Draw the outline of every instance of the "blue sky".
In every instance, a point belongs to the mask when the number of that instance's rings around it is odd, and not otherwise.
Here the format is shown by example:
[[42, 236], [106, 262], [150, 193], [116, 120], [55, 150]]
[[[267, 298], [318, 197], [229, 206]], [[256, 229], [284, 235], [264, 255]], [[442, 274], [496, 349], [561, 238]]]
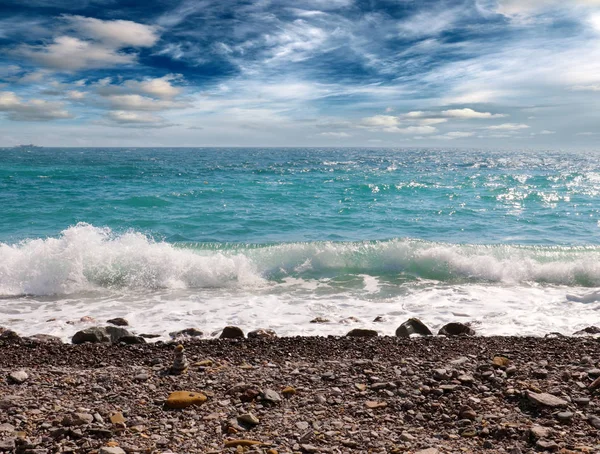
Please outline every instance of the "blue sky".
[[567, 148], [594, 147], [600, 135], [600, 0], [245, 0], [126, 0], [4, 0], [0, 7], [0, 147], [26, 143], [56, 146], [397, 146]]

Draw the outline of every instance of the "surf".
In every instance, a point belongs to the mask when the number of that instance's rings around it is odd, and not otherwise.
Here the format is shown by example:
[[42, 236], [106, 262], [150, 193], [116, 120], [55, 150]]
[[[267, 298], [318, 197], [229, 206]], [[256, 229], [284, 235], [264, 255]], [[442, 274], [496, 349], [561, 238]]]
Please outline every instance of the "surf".
[[408, 238], [357, 242], [304, 242], [261, 244], [227, 243], [167, 243], [137, 231], [115, 232], [108, 228], [81, 223], [63, 230], [57, 237], [29, 239], [14, 244], [0, 243], [0, 296], [7, 297], [19, 295], [65, 295], [100, 289], [147, 289], [240, 288], [270, 285], [291, 277], [307, 280], [329, 279], [338, 276], [372, 276], [394, 280], [399, 283], [426, 280], [456, 284], [485, 283], [516, 285], [528, 283], [586, 287], [600, 286], [600, 246], [578, 247], [457, 244], [434, 242]]

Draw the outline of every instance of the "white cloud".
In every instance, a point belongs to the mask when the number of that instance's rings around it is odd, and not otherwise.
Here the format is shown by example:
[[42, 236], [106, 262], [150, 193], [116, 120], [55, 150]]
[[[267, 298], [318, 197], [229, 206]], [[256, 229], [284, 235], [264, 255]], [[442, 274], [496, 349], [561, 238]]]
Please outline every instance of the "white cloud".
[[78, 38], [66, 36], [56, 37], [53, 42], [47, 45], [32, 46], [22, 45], [17, 49], [17, 53], [26, 57], [41, 65], [59, 70], [72, 71], [87, 69], [93, 69], [108, 68], [121, 65], [131, 64], [136, 61], [136, 55], [128, 53], [119, 52], [119, 50], [100, 43], [96, 43], [91, 41], [85, 41]]
[[65, 71], [73, 71], [85, 69], [96, 69], [107, 68], [136, 63], [137, 54], [124, 51], [125, 48], [149, 47], [155, 44], [159, 38], [158, 28], [130, 21], [119, 20], [107, 21], [79, 16], [62, 16], [76, 36], [72, 36], [59, 27], [60, 34], [54, 37], [53, 41], [48, 44], [34, 45], [21, 45], [15, 50], [16, 54], [26, 57], [43, 66], [53, 69]]
[[24, 101], [13, 92], [8, 91], [4, 92], [0, 92], [0, 111], [7, 113], [8, 119], [15, 121], [48, 121], [52, 120], [74, 118], [64, 108], [64, 104], [60, 102], [50, 102], [39, 99], [32, 99], [28, 101]]
[[464, 138], [466, 138], [474, 136], [474, 132], [458, 131], [452, 131], [444, 134], [433, 136], [432, 137], [433, 139], [450, 140]]
[[[519, 17], [536, 14], [552, 8], [563, 7], [565, 6], [565, 2], [561, 0], [497, 0], [496, 12], [511, 17]], [[571, 7], [576, 6], [589, 7], [600, 6], [600, 0], [568, 0]]]
[[66, 94], [67, 98], [68, 98], [75, 101], [84, 99], [88, 93], [76, 90], [68, 90]]
[[188, 103], [170, 100], [156, 99], [136, 94], [126, 94], [122, 95], [108, 95], [103, 98], [108, 102], [109, 108], [117, 110], [150, 111], [155, 111], [188, 107]]
[[525, 124], [508, 123], [504, 123], [504, 124], [489, 126], [485, 129], [495, 130], [514, 131], [530, 128], [529, 127], [529, 126]]
[[160, 78], [147, 78], [142, 81], [135, 81], [131, 80], [124, 83], [124, 86], [131, 90], [157, 97], [163, 99], [170, 99], [182, 93], [182, 88], [180, 87], [173, 86], [171, 82], [176, 81], [180, 81], [183, 79], [181, 75], [175, 74], [169, 74]]
[[319, 134], [321, 136], [339, 138], [344, 138], [351, 137], [351, 134], [344, 132], [324, 132]]
[[453, 26], [455, 22], [459, 19], [461, 13], [459, 9], [441, 9], [437, 11], [430, 11], [420, 12], [399, 23], [397, 27], [401, 36], [408, 37], [419, 37], [436, 35], [444, 31]]
[[121, 95], [128, 95], [132, 94], [145, 95], [165, 100], [171, 99], [177, 96], [183, 92], [183, 88], [172, 85], [172, 82], [179, 82], [183, 81], [183, 77], [178, 74], [169, 74], [159, 78], [146, 78], [140, 81], [136, 80], [128, 80], [120, 84], [113, 84], [110, 78], [101, 79], [92, 85], [101, 96]]
[[442, 111], [441, 114], [446, 117], [462, 119], [477, 119], [498, 118], [505, 117], [508, 115], [500, 114], [493, 114], [489, 112], [479, 112], [469, 108], [463, 108], [461, 109], [454, 109]]
[[157, 115], [145, 113], [124, 111], [109, 111], [106, 117], [108, 121], [103, 123], [114, 126], [129, 127], [164, 127], [173, 126], [173, 124], [168, 122], [162, 117]]
[[399, 120], [397, 116], [383, 115], [377, 115], [372, 117], [362, 118], [361, 125], [366, 127], [381, 128], [388, 128], [397, 126], [399, 124]]
[[539, 134], [544, 135], [549, 135], [557, 133], [555, 132], [557, 131], [547, 130], [543, 130], [539, 132]]
[[578, 91], [591, 91], [595, 92], [600, 91], [600, 84], [594, 84], [592, 85], [577, 85], [572, 87], [573, 90]]
[[159, 29], [155, 26], [147, 25], [125, 20], [118, 20], [106, 21], [90, 17], [76, 16], [62, 16], [75, 30], [78, 34], [118, 48], [129, 47], [151, 47], [159, 40]]

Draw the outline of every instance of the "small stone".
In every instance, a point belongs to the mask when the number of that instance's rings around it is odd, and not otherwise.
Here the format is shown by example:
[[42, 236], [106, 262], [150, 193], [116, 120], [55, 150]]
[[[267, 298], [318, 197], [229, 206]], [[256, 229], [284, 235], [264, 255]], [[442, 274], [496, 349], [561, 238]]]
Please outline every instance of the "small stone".
[[82, 425], [91, 424], [94, 420], [93, 415], [86, 413], [73, 413], [73, 414], [65, 416], [62, 421], [63, 426], [78, 426]]
[[0, 424], [0, 433], [11, 433], [15, 431], [15, 427], [13, 425], [6, 423], [2, 423], [4, 424]]
[[18, 370], [20, 371], [14, 371], [10, 373], [9, 374], [9, 380], [14, 383], [17, 384], [21, 384], [25, 382], [29, 377], [27, 373], [23, 370]]
[[502, 356], [495, 356], [492, 361], [494, 365], [501, 368], [505, 368], [509, 366], [510, 362], [511, 361], [507, 358]]
[[475, 429], [476, 428], [471, 427], [467, 428], [461, 432], [461, 436], [466, 437], [475, 437], [477, 434], [477, 430]]
[[125, 419], [122, 413], [120, 412], [116, 412], [111, 414], [109, 418], [112, 424], [117, 426], [124, 427], [125, 425]]
[[534, 377], [539, 379], [543, 379], [548, 377], [548, 371], [545, 369], [537, 369], [533, 371], [533, 375]]
[[99, 451], [98, 450], [98, 454], [126, 454], [126, 452], [121, 448], [117, 446], [111, 447], [105, 446], [107, 447], [101, 447]]
[[457, 378], [462, 384], [469, 385], [473, 384], [475, 380], [473, 376], [471, 375], [465, 374], [457, 377]]
[[453, 322], [445, 325], [439, 330], [438, 335], [451, 336], [473, 336], [477, 333], [468, 325], [463, 323], [457, 322]]
[[271, 389], [267, 389], [263, 391], [262, 396], [262, 400], [266, 402], [273, 403], [273, 404], [281, 402], [282, 399], [280, 395], [275, 391]]
[[462, 408], [459, 414], [460, 417], [465, 419], [474, 420], [476, 419], [477, 415], [475, 411], [471, 408], [467, 406]]
[[400, 434], [400, 438], [401, 440], [411, 442], [416, 440], [418, 438], [414, 436], [407, 432], [403, 432]]
[[318, 453], [319, 451], [320, 450], [316, 447], [312, 445], [308, 444], [302, 444], [301, 446], [302, 450], [308, 453]]
[[345, 335], [348, 337], [354, 337], [367, 338], [376, 337], [378, 336], [378, 332], [374, 330], [357, 328], [350, 331]]
[[234, 439], [232, 440], [228, 440], [224, 441], [224, 446], [227, 447], [237, 447], [239, 446], [244, 447], [248, 447], [253, 446], [260, 445], [264, 444], [262, 442], [253, 440], [245, 439]]
[[430, 336], [433, 334], [428, 327], [422, 322], [417, 318], [411, 318], [402, 324], [397, 328], [395, 333], [396, 337], [408, 338], [414, 335], [426, 336]]
[[596, 368], [594, 368], [587, 371], [587, 374], [592, 378], [600, 377], [600, 369]]
[[116, 318], [110, 319], [105, 323], [111, 324], [117, 326], [129, 326], [129, 322], [126, 319], [118, 317]]
[[541, 439], [539, 439], [536, 443], [536, 447], [540, 449], [549, 451], [553, 452], [559, 450], [559, 445], [555, 442], [551, 440]]
[[353, 316], [351, 316], [340, 320], [339, 323], [344, 324], [360, 323], [360, 319], [357, 318]]
[[93, 317], [89, 316], [82, 316], [79, 321], [83, 323], [92, 323], [96, 321]]
[[574, 416], [572, 412], [564, 411], [565, 412], [560, 412], [556, 414], [557, 419], [562, 422], [565, 423], [569, 422], [573, 419], [573, 415]]
[[538, 405], [545, 406], [552, 408], [558, 408], [565, 407], [569, 404], [566, 401], [553, 395], [546, 393], [536, 393], [531, 391], [527, 393], [527, 395], [529, 400], [533, 403]]
[[372, 401], [366, 401], [365, 404], [369, 409], [374, 409], [383, 408], [387, 407], [388, 404], [386, 402]]
[[254, 426], [258, 425], [260, 422], [258, 418], [251, 413], [246, 413], [237, 417], [237, 421], [241, 424], [244, 424]]
[[600, 377], [598, 377], [591, 383], [588, 386], [589, 389], [593, 389], [592, 390], [600, 387]]
[[325, 323], [330, 323], [331, 321], [331, 320], [321, 317], [317, 317], [310, 321], [310, 323], [320, 324]]
[[378, 323], [382, 323], [386, 321], [386, 319], [382, 316], [377, 316], [373, 321], [373, 322]]
[[309, 426], [309, 423], [304, 421], [300, 421], [295, 424], [296, 426], [299, 430], [304, 431], [308, 430]]
[[15, 437], [10, 437], [12, 438], [0, 439], [0, 452], [12, 452], [15, 448]]
[[593, 415], [588, 415], [587, 418], [588, 423], [597, 429], [600, 429], [600, 417]]
[[223, 330], [220, 335], [219, 338], [223, 339], [227, 339], [244, 338], [244, 332], [238, 327], [232, 326], [228, 326], [223, 329]]
[[170, 394], [165, 404], [166, 408], [176, 409], [180, 409], [195, 405], [199, 405], [205, 402], [208, 398], [203, 394], [194, 392], [182, 391], [176, 391]]
[[291, 397], [291, 396], [296, 394], [297, 392], [295, 388], [290, 386], [286, 386], [282, 391], [282, 394], [286, 397]]
[[252, 331], [248, 333], [247, 337], [250, 339], [261, 339], [276, 338], [277, 336], [276, 332], [274, 330], [270, 329], [258, 329]]
[[535, 425], [530, 428], [530, 435], [533, 439], [537, 440], [538, 439], [543, 439], [547, 438], [551, 435], [552, 431], [550, 428], [545, 427], [537, 425]]
[[439, 454], [439, 450], [435, 448], [431, 447], [433, 448], [429, 448], [417, 451], [415, 454]]
[[590, 402], [590, 398], [584, 397], [573, 398], [573, 403], [574, 403], [579, 406], [583, 407], [588, 406]]

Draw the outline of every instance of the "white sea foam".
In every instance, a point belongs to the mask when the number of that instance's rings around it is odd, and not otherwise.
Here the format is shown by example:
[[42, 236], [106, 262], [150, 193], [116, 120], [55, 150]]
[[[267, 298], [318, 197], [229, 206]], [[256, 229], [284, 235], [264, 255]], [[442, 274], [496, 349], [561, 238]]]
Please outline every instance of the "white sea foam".
[[27, 240], [15, 245], [0, 244], [0, 295], [6, 296], [23, 294], [38, 295], [69, 294], [103, 288], [123, 288], [137, 289], [215, 287], [259, 284], [261, 279], [246, 256], [237, 254], [229, 256], [219, 253], [212, 253], [208, 256], [182, 249], [178, 249], [167, 243], [155, 242], [140, 233], [132, 232], [116, 235], [106, 228], [97, 228], [87, 224], [80, 224], [62, 232], [59, 238]]
[[[482, 334], [542, 335], [553, 330], [568, 334], [592, 323], [600, 314], [600, 302], [595, 297], [570, 302], [566, 294], [590, 295], [600, 283], [600, 250], [596, 248], [523, 247], [502, 245], [457, 245], [402, 239], [377, 242], [336, 243], [296, 243], [267, 246], [245, 245], [201, 245], [181, 247], [154, 241], [136, 231], [116, 234], [107, 229], [80, 224], [66, 230], [57, 238], [30, 240], [15, 244], [0, 244], [0, 323], [24, 334], [45, 333], [60, 335], [66, 339], [85, 324], [68, 324], [89, 315], [100, 321], [119, 316], [129, 319], [135, 331], [158, 333], [164, 337], [172, 330], [194, 326], [211, 333], [228, 324], [238, 325], [247, 330], [259, 327], [272, 328], [282, 335], [343, 334], [350, 328], [336, 321], [350, 316], [359, 317], [361, 326], [371, 327], [391, 335], [399, 323], [412, 316], [420, 317], [434, 329], [456, 318], [472, 322]], [[317, 315], [331, 319], [334, 323], [322, 325], [309, 324]], [[388, 321], [382, 323], [371, 322], [379, 314]]]

